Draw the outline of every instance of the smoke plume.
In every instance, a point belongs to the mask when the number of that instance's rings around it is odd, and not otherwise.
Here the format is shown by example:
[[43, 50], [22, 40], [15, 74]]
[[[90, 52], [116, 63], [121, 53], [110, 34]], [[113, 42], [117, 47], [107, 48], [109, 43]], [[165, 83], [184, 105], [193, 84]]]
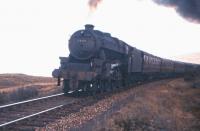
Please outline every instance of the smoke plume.
[[190, 21], [196, 22], [200, 22], [200, 0], [152, 0], [155, 2], [159, 4], [167, 6], [171, 6], [175, 8], [178, 13], [185, 18]]
[[91, 10], [95, 10], [96, 9], [98, 5], [102, 0], [89, 0], [88, 4]]
[[[174, 7], [177, 12], [183, 17], [190, 21], [195, 22], [199, 22], [200, 24], [200, 0], [152, 0], [158, 4], [171, 7]], [[91, 10], [95, 10], [100, 2], [104, 1], [102, 0], [89, 0], [89, 2], [88, 3]]]

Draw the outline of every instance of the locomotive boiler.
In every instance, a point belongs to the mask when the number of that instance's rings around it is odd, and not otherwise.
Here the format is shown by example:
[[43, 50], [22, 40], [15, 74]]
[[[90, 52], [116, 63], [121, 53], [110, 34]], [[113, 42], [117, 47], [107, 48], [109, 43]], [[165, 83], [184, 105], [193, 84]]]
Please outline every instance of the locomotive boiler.
[[98, 30], [94, 30], [94, 26], [89, 24], [85, 25], [85, 29], [75, 32], [71, 37], [69, 41], [69, 49], [70, 53], [68, 57], [60, 57], [60, 67], [52, 72], [53, 77], [58, 79], [58, 86], [62, 82], [63, 88], [65, 93], [80, 91], [91, 93], [110, 91], [116, 88], [124, 88], [129, 86], [135, 83], [151, 79], [157, 79], [162, 78], [179, 76], [185, 73], [196, 69], [199, 65], [180, 62], [170, 60], [161, 58], [137, 49], [114, 37], [109, 34]]

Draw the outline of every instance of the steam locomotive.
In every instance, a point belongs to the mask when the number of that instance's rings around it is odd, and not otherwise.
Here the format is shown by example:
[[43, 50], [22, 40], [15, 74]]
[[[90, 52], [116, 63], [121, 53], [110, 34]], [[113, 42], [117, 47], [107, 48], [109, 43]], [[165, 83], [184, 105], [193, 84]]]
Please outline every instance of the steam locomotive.
[[170, 60], [161, 58], [140, 50], [135, 48], [120, 40], [116, 38], [111, 36], [109, 33], [105, 33], [98, 30], [94, 30], [94, 25], [87, 24], [84, 29], [76, 32], [72, 35], [69, 41], [69, 47], [70, 53], [68, 57], [60, 57], [60, 65], [59, 69], [55, 69], [52, 73], [53, 77], [58, 79], [58, 85], [60, 85], [62, 80], [63, 89], [65, 94], [79, 91], [90, 92], [94, 94], [98, 92], [110, 91], [116, 88], [124, 88], [132, 85], [136, 83], [148, 80], [155, 79], [180, 76], [186, 73], [193, 72], [197, 70], [200, 66], [196, 64], [192, 64], [175, 61]]

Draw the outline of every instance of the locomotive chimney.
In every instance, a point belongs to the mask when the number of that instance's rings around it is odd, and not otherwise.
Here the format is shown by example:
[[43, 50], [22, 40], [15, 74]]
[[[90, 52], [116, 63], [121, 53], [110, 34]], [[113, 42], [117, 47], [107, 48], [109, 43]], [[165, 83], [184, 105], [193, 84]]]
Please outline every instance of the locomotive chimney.
[[85, 30], [93, 30], [94, 29], [94, 25], [88, 24], [85, 25]]

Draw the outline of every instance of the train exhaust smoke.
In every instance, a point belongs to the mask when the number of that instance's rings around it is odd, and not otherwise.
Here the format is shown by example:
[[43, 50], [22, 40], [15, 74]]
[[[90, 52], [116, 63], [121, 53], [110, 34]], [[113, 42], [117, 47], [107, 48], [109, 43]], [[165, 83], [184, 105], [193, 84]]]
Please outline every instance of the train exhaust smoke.
[[196, 22], [200, 23], [200, 0], [152, 0], [155, 2], [161, 5], [169, 6], [174, 7], [177, 12], [183, 17], [190, 21], [195, 22]]
[[[176, 11], [183, 17], [189, 21], [192, 22], [200, 23], [200, 0], [151, 0], [160, 5], [162, 5], [167, 6], [175, 8]], [[89, 0], [88, 4], [91, 10], [96, 10], [96, 9], [100, 2], [104, 1], [102, 0]]]
[[92, 10], [93, 11], [94, 9], [95, 11], [100, 2], [102, 2], [102, 0], [89, 0], [88, 4], [90, 8], [90, 10]]

